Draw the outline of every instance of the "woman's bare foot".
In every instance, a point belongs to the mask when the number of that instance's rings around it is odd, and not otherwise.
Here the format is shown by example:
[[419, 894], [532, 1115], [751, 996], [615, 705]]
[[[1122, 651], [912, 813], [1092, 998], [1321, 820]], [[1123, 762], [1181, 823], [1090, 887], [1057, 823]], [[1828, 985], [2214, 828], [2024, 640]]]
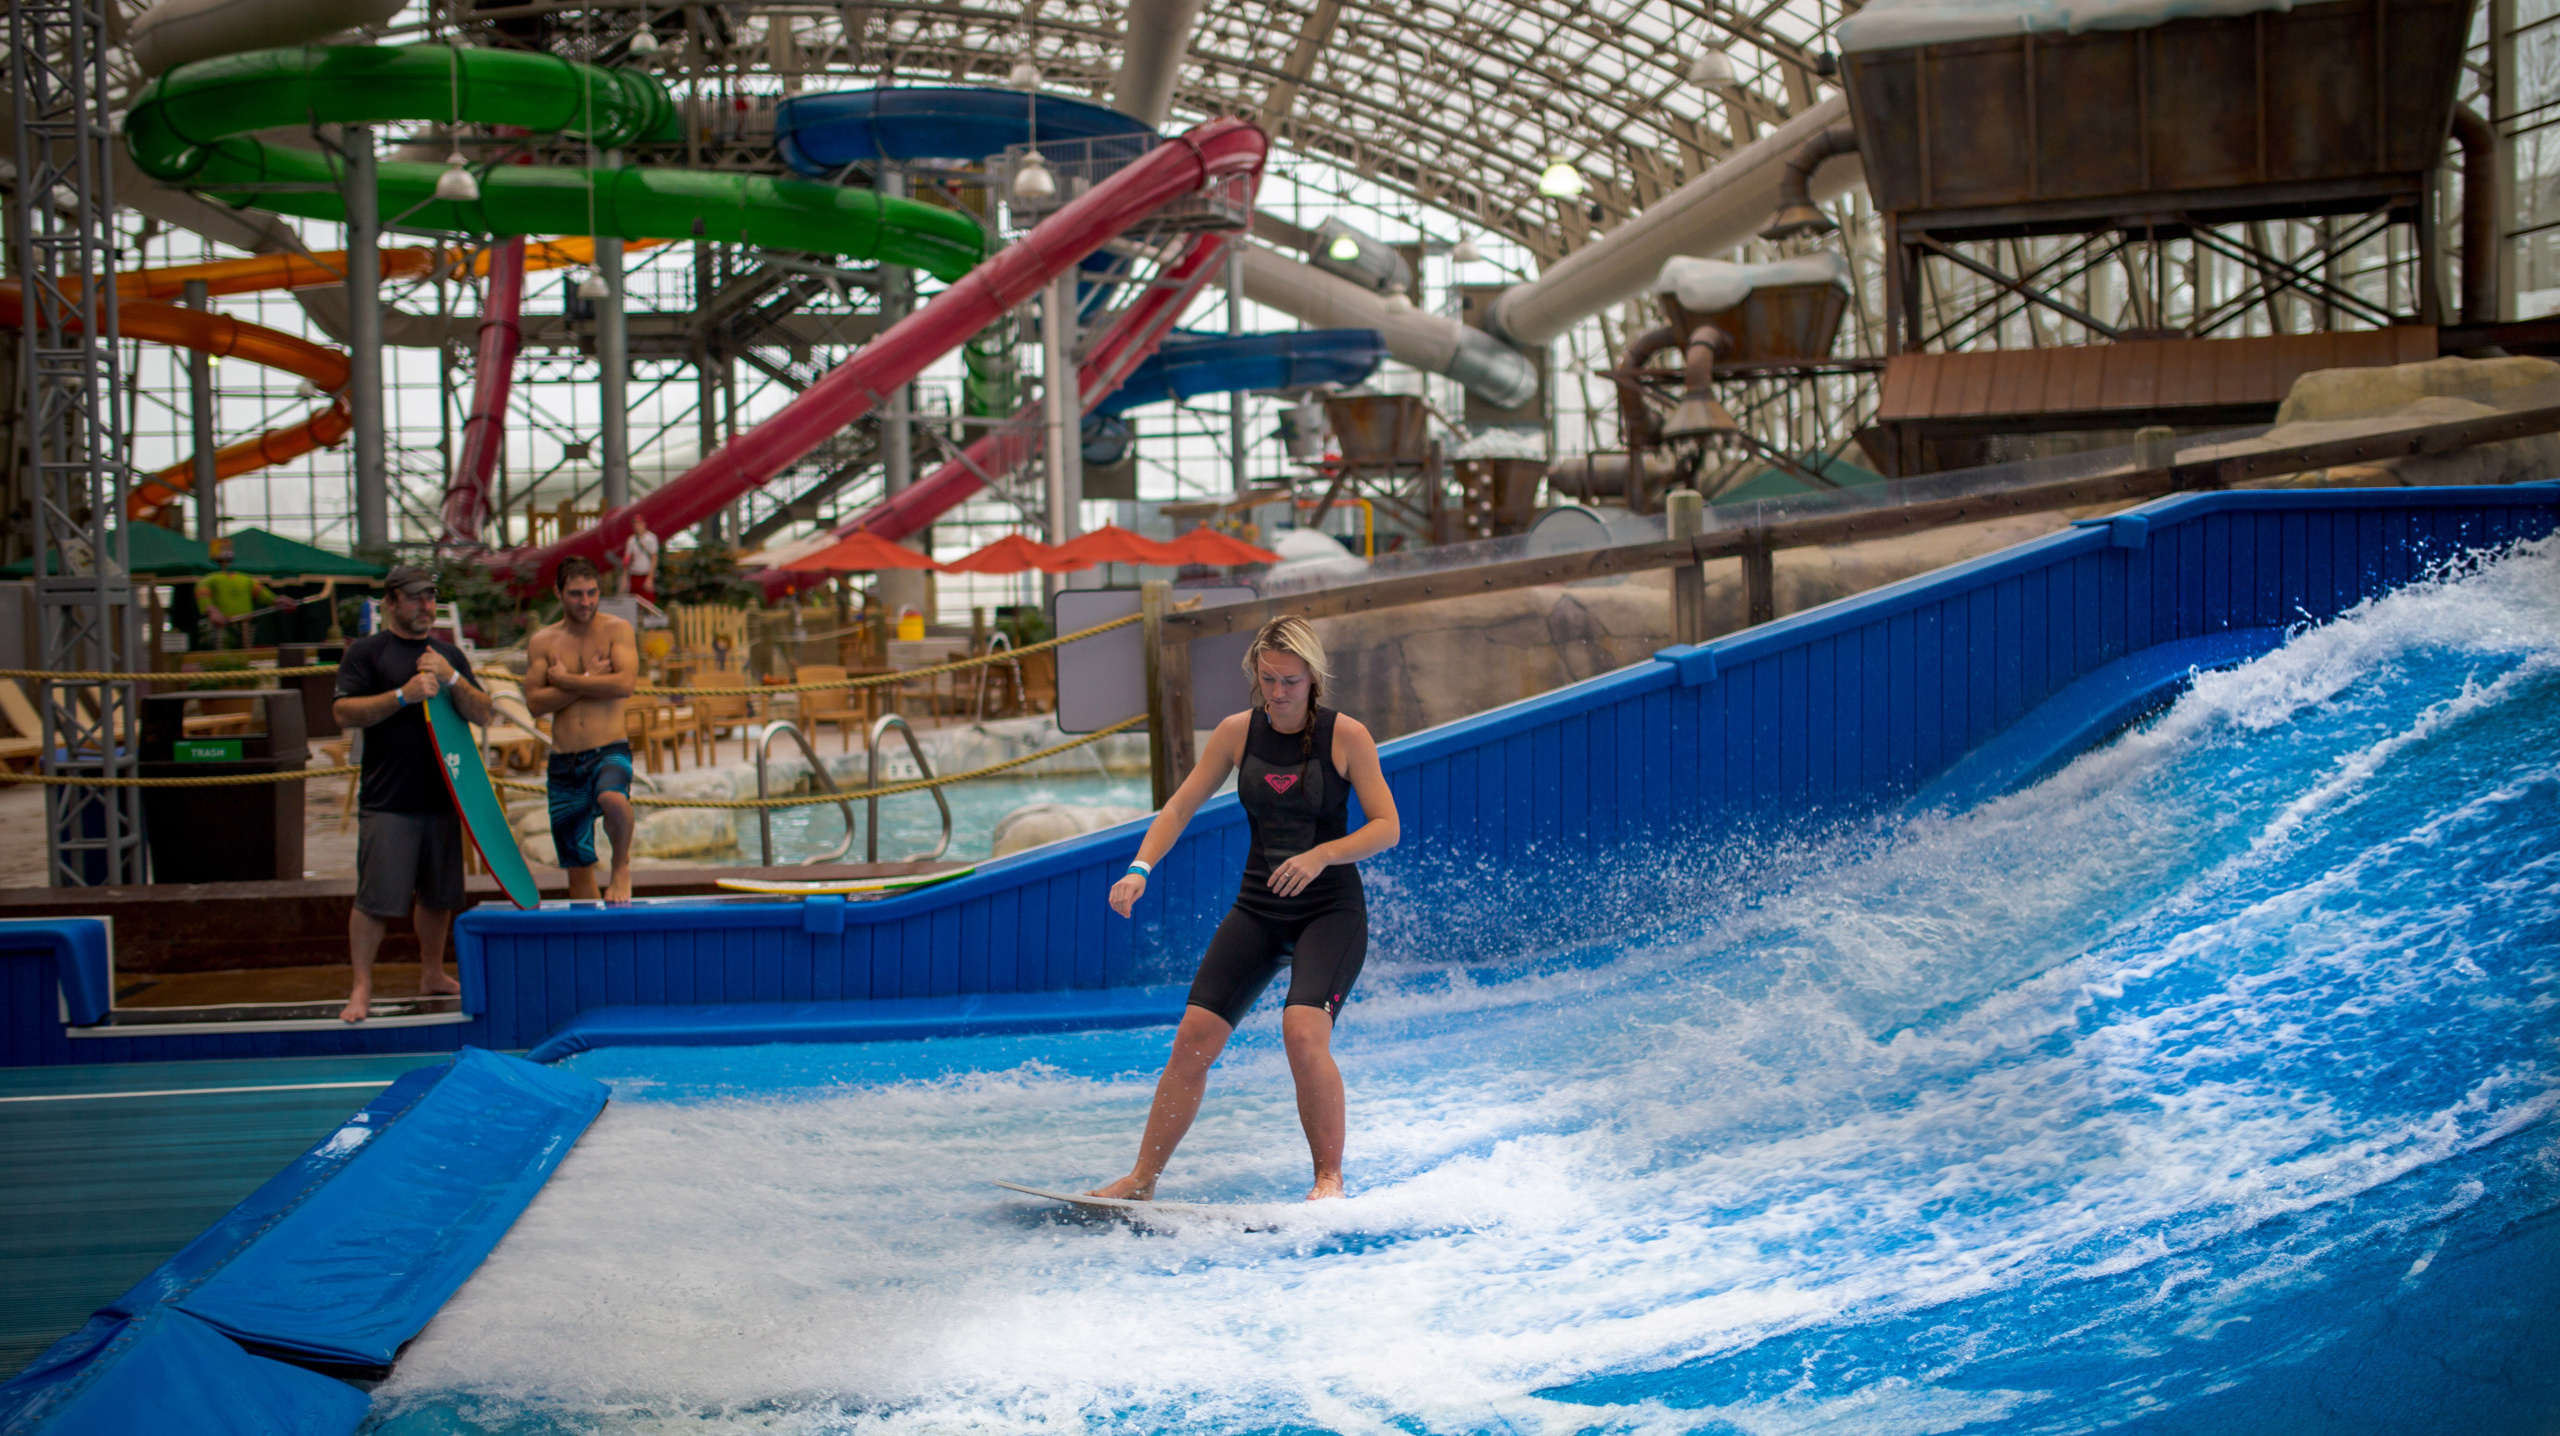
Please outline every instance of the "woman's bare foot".
[[369, 988], [360, 985], [355, 990], [339, 1015], [343, 1023], [361, 1023], [369, 1018]]
[[1342, 1179], [1338, 1176], [1317, 1178], [1306, 1197], [1309, 1202], [1331, 1199], [1342, 1199], [1346, 1195]]
[[1152, 1200], [1154, 1187], [1153, 1180], [1142, 1181], [1134, 1173], [1084, 1194], [1090, 1196], [1142, 1201]]
[[458, 995], [460, 991], [458, 980], [444, 972], [439, 971], [431, 973], [421, 973], [421, 995], [429, 996], [440, 995]]

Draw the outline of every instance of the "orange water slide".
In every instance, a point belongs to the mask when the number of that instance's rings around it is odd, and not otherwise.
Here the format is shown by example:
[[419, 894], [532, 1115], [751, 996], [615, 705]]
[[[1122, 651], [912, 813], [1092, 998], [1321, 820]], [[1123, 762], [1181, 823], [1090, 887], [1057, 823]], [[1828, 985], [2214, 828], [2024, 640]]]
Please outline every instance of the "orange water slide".
[[[349, 379], [349, 358], [344, 351], [224, 315], [161, 302], [182, 297], [188, 281], [203, 281], [210, 296], [317, 287], [343, 283], [344, 250], [278, 254], [126, 272], [117, 276], [120, 336], [238, 358], [297, 375], [325, 394], [337, 395]], [[342, 443], [353, 426], [350, 411], [342, 395], [302, 420], [217, 449], [214, 476], [223, 481]], [[396, 246], [380, 251], [385, 279], [421, 276], [448, 265], [476, 276], [487, 274], [490, 251]], [[192, 456], [138, 481], [126, 496], [128, 517], [149, 522], [173, 501], [192, 492], [196, 463]], [[596, 246], [590, 237], [528, 242], [525, 261], [528, 271], [593, 264]], [[0, 328], [19, 326], [23, 301], [15, 281], [0, 281]], [[643, 249], [660, 241], [630, 241], [625, 250]]]
[[[349, 382], [350, 360], [344, 351], [218, 313], [141, 298], [125, 298], [118, 305], [118, 336], [232, 357], [297, 375], [322, 393], [335, 394]], [[350, 425], [342, 399], [337, 399], [299, 424], [273, 430], [216, 452], [217, 476], [226, 478], [290, 459], [343, 439]], [[149, 520], [174, 499], [193, 490], [193, 458], [140, 480], [127, 494], [128, 517]], [[18, 283], [0, 281], [0, 326], [15, 328], [23, 323], [23, 299]]]
[[[126, 272], [117, 276], [119, 298], [169, 300], [181, 299], [188, 281], [202, 281], [213, 296], [338, 285], [344, 281], [345, 251], [331, 250], [304, 254], [277, 254]], [[423, 247], [393, 247], [380, 250], [381, 272], [385, 280], [426, 276], [445, 266], [476, 277], [487, 274], [489, 252]], [[529, 271], [591, 265], [595, 258], [594, 240], [585, 236], [527, 243], [526, 266]], [[626, 252], [649, 248], [661, 241], [628, 241]]]

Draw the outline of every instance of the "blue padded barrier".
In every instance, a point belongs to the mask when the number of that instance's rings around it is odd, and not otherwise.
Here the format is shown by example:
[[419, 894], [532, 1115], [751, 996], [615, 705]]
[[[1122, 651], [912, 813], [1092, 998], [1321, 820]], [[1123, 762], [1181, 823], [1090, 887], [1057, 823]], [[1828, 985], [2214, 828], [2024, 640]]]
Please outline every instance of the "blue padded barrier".
[[107, 921], [101, 918], [60, 918], [0, 920], [0, 957], [52, 957], [54, 975], [73, 1026], [91, 1026], [103, 1020], [112, 1006], [112, 982]]
[[[120, 1333], [140, 1332], [157, 1313], [180, 1312], [247, 1349], [331, 1369], [380, 1372], [476, 1269], [604, 1104], [601, 1084], [514, 1058], [468, 1048], [450, 1063], [411, 1071], [74, 1333], [0, 1391], [0, 1413], [26, 1397], [21, 1389], [69, 1382], [87, 1364], [114, 1357]], [[110, 1374], [76, 1379], [119, 1382], [145, 1378]]]
[[0, 1428], [14, 1436], [129, 1436], [182, 1432], [195, 1436], [340, 1436], [355, 1429], [368, 1412], [369, 1397], [342, 1380], [250, 1354], [214, 1328], [173, 1308], [155, 1307], [84, 1333], [82, 1344], [61, 1343], [0, 1391]]
[[847, 1002], [614, 1007], [585, 1010], [530, 1051], [532, 1061], [549, 1063], [586, 1050], [622, 1046], [680, 1046], [883, 1041], [1108, 1029], [1174, 1024], [1182, 1018], [1187, 988], [1169, 985], [1062, 992], [1012, 993]]
[[386, 1130], [345, 1127], [319, 1150], [341, 1141], [360, 1149], [336, 1174], [266, 1224], [264, 1231], [195, 1284], [176, 1304], [252, 1347], [297, 1359], [357, 1368], [385, 1368], [492, 1250], [606, 1102], [603, 1085], [519, 1059], [469, 1049]]
[[2288, 636], [2283, 628], [2240, 629], [2167, 643], [2137, 652], [2076, 681], [1958, 761], [1917, 795], [1914, 806], [1955, 812], [2036, 782], [2139, 718], [2175, 699], [2198, 672], [2237, 666], [2279, 648]]

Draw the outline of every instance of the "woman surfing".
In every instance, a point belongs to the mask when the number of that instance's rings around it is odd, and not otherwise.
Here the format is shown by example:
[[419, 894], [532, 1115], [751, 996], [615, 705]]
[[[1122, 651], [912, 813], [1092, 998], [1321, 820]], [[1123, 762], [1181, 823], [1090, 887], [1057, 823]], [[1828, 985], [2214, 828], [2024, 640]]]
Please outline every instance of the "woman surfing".
[[[1170, 851], [1199, 807], [1235, 770], [1252, 840], [1237, 899], [1199, 964], [1131, 1173], [1087, 1195], [1151, 1200], [1158, 1179], [1199, 1110], [1210, 1068], [1251, 1006], [1284, 966], [1290, 973], [1282, 1020], [1284, 1041], [1314, 1168], [1308, 1201], [1340, 1197], [1346, 1123], [1344, 1089], [1329, 1047], [1334, 1024], [1366, 957], [1368, 913], [1356, 863], [1396, 845], [1399, 821], [1371, 733], [1357, 720], [1319, 706], [1326, 670], [1322, 645], [1305, 619], [1283, 616], [1263, 626], [1243, 658], [1253, 693], [1251, 710], [1221, 721], [1192, 771], [1153, 821], [1128, 872], [1110, 889], [1109, 904], [1124, 919], [1145, 890], [1152, 867]], [[1348, 832], [1348, 804], [1356, 791], [1367, 821]]]

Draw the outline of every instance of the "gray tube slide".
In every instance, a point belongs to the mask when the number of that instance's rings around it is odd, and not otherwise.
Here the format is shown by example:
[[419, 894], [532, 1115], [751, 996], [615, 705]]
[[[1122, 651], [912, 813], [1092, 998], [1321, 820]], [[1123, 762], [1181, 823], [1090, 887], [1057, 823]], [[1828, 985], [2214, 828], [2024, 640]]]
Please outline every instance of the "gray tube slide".
[[245, 51], [303, 45], [358, 27], [387, 23], [404, 8], [405, 0], [161, 0], [137, 18], [128, 30], [128, 47], [144, 76], [155, 76], [178, 64]]
[[1447, 317], [1407, 306], [1390, 306], [1376, 293], [1258, 246], [1244, 249], [1243, 284], [1246, 297], [1317, 328], [1369, 328], [1381, 331], [1389, 356], [1412, 367], [1446, 375], [1489, 402], [1508, 409], [1524, 404], [1537, 393], [1537, 375], [1529, 360], [1491, 336]]
[[[1742, 148], [1596, 242], [1548, 267], [1538, 279], [1513, 287], [1498, 298], [1487, 319], [1494, 332], [1522, 347], [1549, 344], [1579, 321], [1651, 288], [1665, 260], [1678, 256], [1718, 257], [1755, 236], [1773, 216], [1789, 159], [1806, 140], [1847, 117], [1846, 97], [1836, 94], [1798, 114], [1771, 133]], [[1814, 173], [1811, 190], [1817, 204], [1864, 182], [1863, 167], [1854, 156], [1841, 156]]]
[[1111, 107], [1154, 126], [1162, 126], [1168, 117], [1181, 68], [1204, 0], [1131, 0], [1126, 7], [1123, 32], [1124, 58], [1112, 84]]

